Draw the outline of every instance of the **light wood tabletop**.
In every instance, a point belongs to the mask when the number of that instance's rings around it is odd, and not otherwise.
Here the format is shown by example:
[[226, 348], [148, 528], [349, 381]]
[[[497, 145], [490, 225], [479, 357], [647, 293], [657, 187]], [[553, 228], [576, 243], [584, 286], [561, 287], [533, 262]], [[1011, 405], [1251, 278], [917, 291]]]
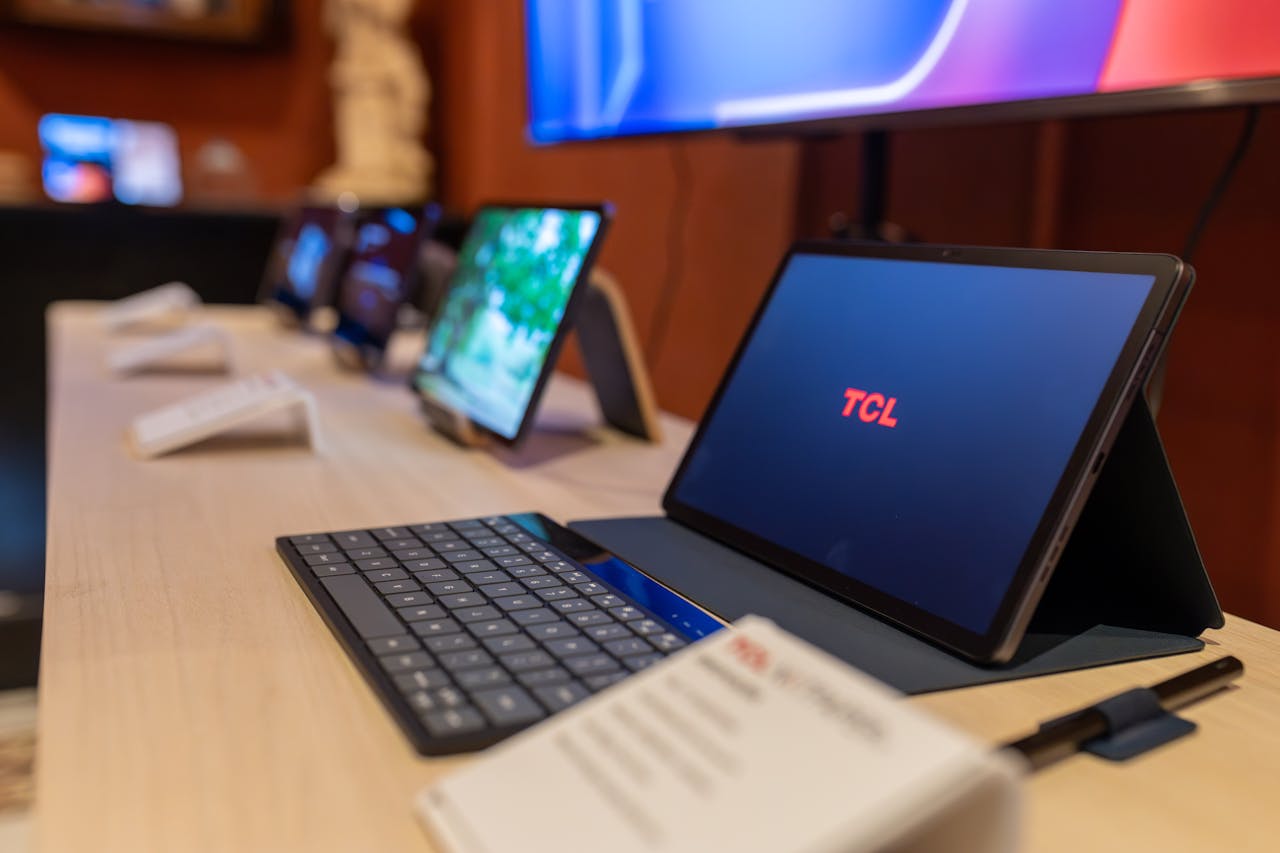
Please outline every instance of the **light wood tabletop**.
[[[273, 549], [277, 535], [539, 510], [558, 520], [659, 513], [659, 497], [692, 431], [688, 421], [663, 417], [664, 443], [655, 447], [602, 428], [587, 386], [562, 376], [551, 384], [537, 431], [519, 452], [460, 449], [427, 429], [402, 378], [375, 379], [337, 369], [323, 339], [280, 329], [262, 308], [211, 307], [206, 316], [232, 333], [240, 373], [280, 368], [317, 395], [324, 452], [280, 432], [244, 431], [146, 462], [130, 454], [124, 432], [135, 416], [227, 380], [190, 367], [117, 380], [106, 372], [106, 354], [132, 337], [104, 333], [94, 303], [63, 303], [50, 311], [49, 521], [45, 614], [38, 715], [36, 836], [43, 851], [407, 851], [432, 849], [410, 812], [411, 795], [464, 760], [418, 758], [349, 661]], [[1025, 733], [1038, 721], [1228, 653], [1244, 659], [1247, 674], [1234, 687], [1184, 710], [1201, 728], [1191, 736], [1124, 765], [1079, 755], [1027, 781], [1027, 850], [1272, 850], [1280, 834], [1280, 633], [1232, 617], [1200, 653], [929, 695], [910, 700], [992, 744]], [[397, 365], [412, 357], [413, 340], [397, 348]]]

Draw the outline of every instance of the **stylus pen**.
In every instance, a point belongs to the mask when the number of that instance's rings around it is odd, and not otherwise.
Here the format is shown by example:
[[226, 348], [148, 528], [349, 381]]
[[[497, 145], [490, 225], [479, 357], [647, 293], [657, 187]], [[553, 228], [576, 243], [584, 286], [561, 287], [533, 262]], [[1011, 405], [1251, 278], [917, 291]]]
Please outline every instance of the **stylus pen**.
[[[1108, 733], [1108, 721], [1094, 705], [1045, 725], [1031, 735], [1004, 745], [1023, 754], [1034, 771], [1078, 752], [1083, 743]], [[1217, 691], [1242, 674], [1244, 670], [1243, 663], [1233, 656], [1226, 656], [1154, 685], [1150, 689], [1155, 693], [1161, 707], [1166, 711], [1172, 711], [1187, 705]]]

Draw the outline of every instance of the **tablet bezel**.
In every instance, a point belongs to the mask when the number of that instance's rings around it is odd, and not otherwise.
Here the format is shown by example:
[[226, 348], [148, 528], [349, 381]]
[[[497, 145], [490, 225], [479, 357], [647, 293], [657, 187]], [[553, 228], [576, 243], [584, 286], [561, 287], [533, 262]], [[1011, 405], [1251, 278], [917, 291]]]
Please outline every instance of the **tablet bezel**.
[[[1014, 653], [1121, 423], [1156, 359], [1184, 301], [1194, 276], [1191, 268], [1172, 255], [983, 248], [954, 246], [910, 246], [845, 242], [802, 242], [793, 246], [782, 261], [753, 316], [663, 496], [662, 506], [669, 517], [844, 601], [886, 619], [938, 645], [984, 664], [1007, 661]], [[1155, 279], [1051, 497], [985, 633], [973, 632], [680, 501], [677, 495], [686, 470], [699, 448], [706, 428], [734, 374], [781, 280], [795, 255], [825, 255], [968, 265], [1153, 275]]]
[[[588, 285], [590, 273], [599, 254], [613, 217], [614, 207], [607, 201], [586, 203], [524, 202], [490, 201], [478, 206], [461, 244], [465, 247], [477, 217], [486, 210], [558, 210], [572, 212], [595, 212], [600, 218], [599, 226], [579, 268], [555, 334], [546, 351], [544, 360], [517, 429], [513, 436], [509, 437], [486, 425], [477, 421], [467, 412], [459, 412], [479, 432], [489, 439], [511, 447], [519, 445], [527, 435], [533, 423], [546, 384], [554, 370], [577, 308]], [[436, 312], [427, 328], [428, 339], [439, 319], [454, 285], [452, 278], [438, 301]], [[426, 372], [421, 366], [425, 347], [410, 376], [410, 387], [416, 395], [425, 399], [430, 396], [418, 386], [418, 377]]]
[[[356, 349], [364, 366], [377, 367], [384, 357], [386, 348], [395, 331], [394, 327], [385, 337], [376, 337], [370, 330], [368, 325], [343, 309], [343, 301], [356, 258], [354, 245], [348, 252], [348, 256], [335, 285], [333, 299], [337, 320], [331, 334], [335, 344]], [[421, 287], [422, 273], [419, 260], [422, 248], [435, 234], [443, 212], [438, 204], [429, 203], [424, 205], [393, 205], [365, 208], [356, 213], [351, 229], [353, 235], [357, 235], [373, 216], [382, 216], [392, 209], [408, 210], [417, 218], [417, 225], [414, 234], [414, 247], [407, 268], [399, 271], [403, 278], [402, 295], [396, 307], [415, 302]]]

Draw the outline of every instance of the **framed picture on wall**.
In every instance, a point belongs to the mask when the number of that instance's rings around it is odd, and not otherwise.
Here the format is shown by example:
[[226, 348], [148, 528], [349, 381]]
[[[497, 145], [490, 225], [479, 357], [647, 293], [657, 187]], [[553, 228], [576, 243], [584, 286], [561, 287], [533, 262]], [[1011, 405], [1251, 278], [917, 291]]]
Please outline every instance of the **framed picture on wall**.
[[0, 6], [9, 20], [26, 24], [117, 32], [161, 37], [235, 43], [256, 43], [269, 37], [283, 12], [286, 0], [0, 0]]

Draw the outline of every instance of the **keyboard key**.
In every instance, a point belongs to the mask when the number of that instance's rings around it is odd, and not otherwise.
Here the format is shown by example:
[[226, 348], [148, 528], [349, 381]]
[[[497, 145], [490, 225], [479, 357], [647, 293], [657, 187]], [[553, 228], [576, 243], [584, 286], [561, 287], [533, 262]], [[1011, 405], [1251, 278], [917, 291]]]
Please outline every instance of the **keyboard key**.
[[655, 653], [645, 655], [629, 656], [623, 659], [623, 664], [633, 671], [639, 671], [648, 667], [664, 659], [663, 655]]
[[538, 551], [526, 551], [536, 562], [547, 563], [560, 561], [564, 558], [557, 553], [547, 550], [542, 550]]
[[533, 625], [526, 628], [529, 634], [539, 640], [546, 640], [580, 636], [580, 633], [577, 628], [565, 622], [557, 620], [558, 621]]
[[479, 591], [488, 597], [492, 599], [514, 596], [523, 595], [526, 591], [518, 582], [508, 582], [506, 583], [491, 583], [480, 586]]
[[552, 561], [554, 562], [543, 563], [542, 567], [558, 574], [562, 572], [574, 571], [578, 571], [578, 567], [575, 565], [566, 561]]
[[517, 673], [516, 680], [526, 687], [533, 688], [546, 685], [560, 684], [571, 681], [571, 677], [567, 671], [560, 667], [554, 667], [549, 669], [537, 670]]
[[328, 534], [308, 534], [302, 535], [289, 536], [289, 540], [293, 545], [298, 546], [321, 543], [327, 543], [331, 541]]
[[474, 622], [468, 624], [466, 629], [474, 635], [481, 638], [513, 634], [517, 633], [516, 627], [509, 621], [505, 619], [496, 619], [498, 620]]
[[521, 566], [532, 565], [532, 561], [528, 557], [522, 556], [500, 556], [495, 559], [496, 564], [503, 567], [517, 567]]
[[432, 697], [439, 703], [447, 708], [459, 708], [467, 705], [467, 696], [455, 687], [451, 686], [446, 686], [432, 691]]
[[395, 569], [400, 567], [393, 558], [387, 557], [382, 557], [357, 561], [356, 565], [362, 571], [369, 571]]
[[552, 713], [565, 709], [587, 697], [591, 694], [577, 682], [571, 682], [565, 684], [550, 686], [537, 687], [533, 689], [534, 694]]
[[385, 596], [387, 602], [390, 606], [398, 608], [423, 605], [431, 603], [431, 598], [425, 593], [420, 591], [416, 592], [398, 593]]
[[455, 563], [475, 561], [482, 559], [480, 552], [472, 550], [457, 550], [442, 553], [443, 558], [449, 563]]
[[[466, 608], [476, 608], [486, 603], [486, 599], [478, 593], [473, 592], [447, 595], [438, 598], [439, 603], [451, 610]], [[497, 618], [496, 611], [493, 616], [488, 618]]]
[[466, 670], [460, 672], [455, 675], [455, 679], [460, 686], [473, 692], [480, 689], [510, 683], [510, 677], [507, 672], [499, 667], [492, 666], [485, 668]]
[[327, 564], [341, 564], [347, 561], [345, 555], [335, 552], [331, 553], [314, 554], [304, 557], [305, 562], [311, 566]]
[[576, 570], [558, 573], [560, 577], [565, 583], [576, 584], [591, 581], [591, 577], [583, 572]]
[[526, 610], [540, 607], [541, 603], [538, 599], [530, 595], [518, 595], [514, 596], [495, 598], [493, 603], [505, 611], [515, 611]]
[[418, 540], [413, 538], [404, 538], [406, 539], [384, 540], [382, 543], [382, 547], [390, 551], [396, 551], [408, 549], [418, 549], [422, 547], [422, 543]]
[[629, 605], [625, 606], [610, 608], [609, 612], [617, 621], [626, 622], [641, 618], [645, 616], [644, 612], [633, 606]]
[[464, 707], [428, 713], [421, 717], [424, 724], [430, 734], [436, 737], [445, 737], [472, 732], [484, 728], [486, 724], [484, 718], [474, 708]]
[[387, 556], [387, 552], [383, 549], [379, 547], [370, 547], [366, 548], [355, 548], [345, 549], [345, 553], [348, 559], [353, 560], [358, 560], [378, 558]]
[[527, 587], [534, 590], [563, 585], [562, 582], [557, 576], [544, 574], [543, 576], [522, 578], [521, 582]]
[[538, 597], [546, 601], [553, 601], [570, 598], [578, 598], [578, 593], [570, 587], [561, 585], [561, 586], [550, 587], [536, 590]]
[[[553, 601], [549, 604], [553, 610], [563, 613], [570, 613], [588, 610], [595, 610], [594, 606], [587, 600], [580, 598], [568, 598], [566, 599]], [[551, 592], [556, 590], [548, 590], [544, 592]]]
[[432, 636], [425, 639], [424, 643], [428, 650], [436, 654], [454, 651], [459, 651], [475, 647], [475, 640], [468, 635], [460, 633], [441, 636]]
[[378, 541], [365, 530], [351, 530], [331, 534], [334, 541], [344, 549], [352, 549], [373, 548], [378, 545]]
[[451, 672], [465, 669], [491, 665], [493, 661], [491, 655], [480, 649], [445, 653], [438, 656], [438, 660], [441, 666]]
[[520, 544], [534, 541], [529, 534], [521, 532], [507, 535], [506, 537], [509, 542]]
[[597, 656], [600, 652], [600, 647], [592, 641], [580, 636], [568, 638], [547, 640], [544, 644], [547, 650], [558, 658], [565, 659], [575, 656], [592, 654]]
[[314, 575], [318, 577], [355, 574], [355, 570], [350, 564], [344, 563], [336, 563], [327, 565], [312, 565], [311, 569]]
[[437, 570], [447, 570], [447, 565], [444, 561], [437, 558], [429, 558], [418, 560], [404, 560], [404, 568], [415, 573], [422, 571]]
[[466, 551], [471, 551], [469, 544], [460, 539], [447, 540], [432, 542], [431, 547], [439, 553], [443, 554], [451, 552]]
[[632, 637], [605, 642], [603, 647], [615, 656], [621, 658], [630, 655], [652, 653], [652, 647], [644, 639], [637, 637]]
[[[428, 586], [432, 583], [455, 580], [459, 578], [458, 574], [447, 568], [435, 568], [437, 569], [414, 571], [413, 574], [414, 577]], [[414, 568], [411, 564], [409, 568]]]
[[495, 516], [483, 520], [477, 519], [471, 519], [452, 522], [448, 526], [456, 530], [464, 530], [481, 528], [490, 523], [500, 523], [505, 520], [500, 517]]
[[433, 669], [416, 669], [412, 671], [400, 673], [395, 676], [395, 681], [399, 689], [404, 692], [426, 689], [433, 689], [445, 687], [450, 683], [447, 675], [442, 670], [431, 668]]
[[491, 652], [495, 654], [501, 654], [535, 649], [537, 645], [528, 637], [520, 633], [511, 635], [487, 638], [483, 641], [483, 645]]
[[613, 594], [604, 594], [602, 595], [594, 595], [591, 599], [596, 606], [603, 608], [609, 608], [623, 606], [625, 605], [625, 600], [618, 596]]
[[334, 552], [338, 550], [337, 546], [329, 542], [316, 542], [307, 544], [295, 545], [300, 554], [307, 555], [311, 555]]
[[546, 713], [523, 688], [514, 685], [496, 689], [474, 693], [475, 702], [492, 723], [497, 726], [519, 725], [535, 721], [545, 717]]
[[434, 557], [434, 552], [429, 549], [421, 547], [394, 551], [392, 554], [396, 559], [402, 562], [407, 562], [416, 560], [431, 559]]
[[583, 631], [587, 636], [599, 642], [634, 636], [628, 627], [622, 624], [612, 622], [588, 627]]
[[435, 604], [401, 608], [396, 611], [399, 616], [407, 622], [412, 622], [424, 620], [444, 618], [447, 615], [445, 610], [441, 607]]
[[467, 580], [472, 583], [478, 585], [487, 585], [491, 584], [511, 582], [512, 579], [506, 572], [496, 571], [490, 571], [467, 573]]
[[352, 575], [320, 578], [319, 582], [333, 599], [357, 633], [365, 640], [403, 634], [403, 627], [393, 613], [360, 576]]
[[575, 585], [575, 589], [583, 596], [592, 596], [607, 593], [608, 589], [601, 584], [594, 582], [589, 582], [585, 583], [580, 583]]
[[599, 610], [591, 610], [587, 611], [569, 614], [567, 618], [575, 625], [586, 628], [585, 627], [602, 624], [610, 623], [614, 620], [606, 613]]
[[622, 671], [615, 672], [585, 677], [583, 680], [590, 689], [594, 691], [599, 691], [625, 678], [629, 673]]
[[529, 626], [543, 623], [556, 622], [562, 621], [562, 617], [555, 613], [544, 608], [533, 610], [517, 611], [510, 614], [510, 618], [518, 624], [522, 626]]
[[473, 547], [483, 550], [487, 548], [503, 546], [507, 544], [506, 540], [497, 536], [479, 536], [475, 537], [468, 537], [468, 540]]
[[651, 619], [643, 619], [641, 620], [632, 622], [629, 626], [634, 632], [642, 636], [646, 636], [650, 634], [660, 633], [665, 630], [663, 626]]
[[416, 669], [427, 668], [434, 666], [432, 659], [427, 653], [419, 650], [405, 653], [388, 655], [379, 657], [380, 665], [389, 673], [394, 674]]
[[544, 569], [536, 565], [525, 565], [527, 566], [507, 567], [507, 571], [511, 576], [522, 579], [538, 576], [544, 576], [547, 574]]
[[370, 650], [376, 655], [382, 655], [419, 650], [422, 646], [416, 639], [402, 633], [401, 635], [370, 640], [367, 644]]
[[647, 637], [648, 641], [653, 644], [654, 647], [663, 652], [670, 652], [683, 647], [687, 645], [686, 641], [677, 635], [671, 632], [663, 632], [665, 633], [651, 635]]
[[415, 535], [423, 536], [438, 532], [450, 533], [450, 529], [447, 524], [441, 522], [439, 523], [433, 523], [412, 525], [410, 529]]
[[[401, 569], [397, 568], [395, 569], [386, 569], [373, 571], [364, 573], [365, 578], [372, 583], [380, 583], [388, 581], [407, 580], [409, 576]], [[413, 589], [419, 588], [415, 583]]]
[[473, 588], [470, 584], [465, 581], [460, 579], [454, 580], [439, 581], [427, 584], [427, 589], [434, 594], [440, 596], [445, 596], [453, 594], [472, 592]]
[[456, 571], [462, 573], [475, 583], [481, 583], [485, 581], [478, 581], [471, 578], [472, 574], [477, 573], [487, 573], [496, 570], [496, 566], [492, 562], [485, 560], [474, 560], [454, 563], [449, 567]]
[[396, 527], [377, 528], [369, 531], [372, 535], [380, 541], [403, 539], [412, 537], [410, 532], [404, 528]]
[[517, 549], [510, 545], [502, 544], [502, 545], [491, 547], [481, 549], [485, 555], [491, 558], [520, 555]]
[[556, 664], [556, 660], [543, 650], [534, 650], [525, 652], [517, 652], [501, 656], [500, 661], [507, 669], [514, 673], [529, 670], [546, 668]]
[[420, 588], [416, 582], [410, 579], [402, 580], [391, 580], [380, 582], [375, 584], [375, 588], [384, 595], [395, 593], [408, 592], [420, 592]]
[[461, 628], [453, 619], [444, 618], [433, 620], [412, 622], [409, 626], [412, 631], [420, 637], [424, 638], [460, 632]]
[[580, 677], [596, 675], [616, 671], [619, 667], [618, 661], [606, 654], [600, 653], [566, 658], [562, 663], [570, 672]]
[[[498, 619], [501, 615], [499, 611], [491, 605], [468, 607], [453, 610], [450, 614], [464, 624], [475, 622]], [[468, 594], [467, 596], [452, 596], [452, 598], [464, 598], [480, 600], [478, 596]]]

